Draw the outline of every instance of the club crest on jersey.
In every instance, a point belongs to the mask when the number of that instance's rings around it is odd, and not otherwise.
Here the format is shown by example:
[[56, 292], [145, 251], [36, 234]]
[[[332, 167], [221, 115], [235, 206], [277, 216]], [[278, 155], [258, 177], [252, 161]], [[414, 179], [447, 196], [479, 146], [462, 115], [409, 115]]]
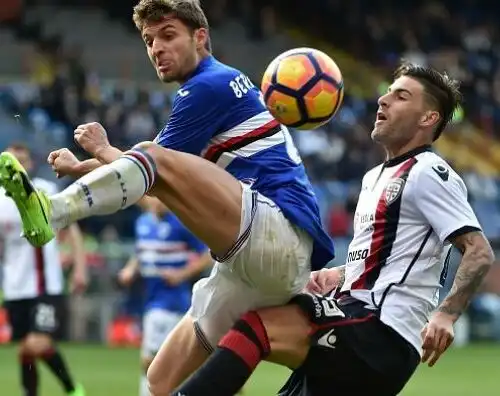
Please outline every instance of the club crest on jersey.
[[405, 182], [402, 178], [397, 178], [395, 179], [390, 181], [386, 187], [385, 189], [385, 193], [384, 197], [387, 204], [388, 205], [389, 205], [395, 201], [400, 195], [403, 189]]

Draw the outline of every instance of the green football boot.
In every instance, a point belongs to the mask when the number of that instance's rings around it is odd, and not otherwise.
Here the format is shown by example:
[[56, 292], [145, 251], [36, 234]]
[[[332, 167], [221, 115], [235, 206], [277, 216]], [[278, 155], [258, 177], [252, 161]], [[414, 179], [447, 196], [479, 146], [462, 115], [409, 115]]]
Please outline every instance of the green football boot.
[[4, 152], [0, 154], [0, 187], [4, 188], [6, 195], [13, 199], [21, 216], [22, 222], [22, 234], [34, 247], [41, 247], [53, 239], [55, 234], [50, 222], [51, 214], [51, 206], [49, 198], [45, 193], [36, 189], [31, 182], [27, 172], [15, 157], [10, 153]]

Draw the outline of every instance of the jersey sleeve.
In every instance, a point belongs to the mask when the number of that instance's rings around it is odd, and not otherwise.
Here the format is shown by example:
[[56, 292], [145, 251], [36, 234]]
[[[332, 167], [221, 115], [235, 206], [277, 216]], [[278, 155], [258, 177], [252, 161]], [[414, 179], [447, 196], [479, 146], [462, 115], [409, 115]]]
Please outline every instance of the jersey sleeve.
[[446, 165], [440, 163], [424, 168], [418, 175], [415, 190], [415, 202], [418, 209], [432, 227], [442, 242], [444, 242], [467, 231], [481, 230], [481, 227], [472, 208], [467, 199], [467, 190], [465, 184], [461, 178]]
[[198, 82], [179, 90], [173, 104], [172, 114], [165, 128], [161, 131], [155, 140], [155, 142], [163, 147], [196, 155], [199, 155], [206, 146], [209, 141], [216, 133], [220, 124], [224, 110], [223, 95], [217, 95], [214, 88], [210, 84]]

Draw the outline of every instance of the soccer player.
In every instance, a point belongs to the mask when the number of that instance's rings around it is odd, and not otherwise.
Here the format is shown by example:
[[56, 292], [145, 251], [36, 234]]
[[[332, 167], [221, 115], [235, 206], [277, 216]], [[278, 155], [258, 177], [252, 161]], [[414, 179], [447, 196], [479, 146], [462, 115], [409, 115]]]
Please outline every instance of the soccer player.
[[155, 198], [147, 198], [145, 205], [147, 211], [137, 218], [135, 226], [136, 253], [119, 273], [119, 281], [124, 285], [129, 285], [139, 273], [143, 277], [145, 292], [145, 311], [143, 319], [142, 363], [144, 375], [141, 380], [140, 396], [150, 396], [146, 378], [147, 370], [163, 342], [189, 308], [191, 299], [191, 280], [211, 265], [213, 261], [205, 245], [192, 235], [161, 201]]
[[303, 289], [311, 270], [321, 268], [333, 258], [333, 244], [323, 229], [316, 200], [301, 160], [287, 130], [274, 119], [263, 104], [261, 93], [244, 73], [219, 62], [211, 55], [207, 20], [197, 0], [141, 0], [134, 10], [134, 19], [159, 78], [164, 82], [180, 82], [181, 86], [174, 101], [171, 117], [153, 143], [142, 143], [124, 154], [110, 146], [104, 129], [96, 123], [79, 126], [75, 132], [75, 140], [98, 160], [80, 163], [67, 149], [51, 153], [49, 160], [57, 174], [82, 174], [103, 163], [107, 163], [84, 176], [61, 193], [50, 197], [32, 188], [22, 168], [7, 153], [0, 156], [0, 181], [12, 195], [23, 217], [26, 237], [35, 245], [43, 244], [53, 236], [53, 230], [85, 217], [112, 213], [136, 203], [146, 193], [157, 196], [192, 233], [208, 246], [216, 260], [212, 275], [195, 284], [191, 309], [167, 339], [147, 372], [153, 396], [168, 394], [206, 359], [219, 340], [242, 314], [253, 308], [284, 304]]
[[[229, 396], [242, 386], [260, 361], [266, 359], [291, 368], [294, 372], [279, 394], [285, 396], [361, 395], [388, 396], [397, 395], [411, 377], [420, 360], [433, 366], [453, 341], [453, 325], [467, 306], [494, 261], [493, 253], [467, 200], [467, 190], [462, 180], [443, 159], [431, 151], [431, 145], [440, 135], [452, 116], [460, 96], [457, 83], [433, 69], [407, 64], [395, 71], [395, 79], [386, 94], [379, 98], [379, 107], [371, 139], [383, 146], [387, 153], [387, 160], [364, 175], [354, 221], [354, 237], [350, 244], [345, 266], [314, 273], [308, 289], [318, 294], [303, 294], [295, 298], [289, 306], [259, 310], [245, 314], [222, 339], [217, 349], [198, 371], [173, 394], [187, 396]], [[438, 305], [438, 293], [445, 280], [451, 243], [463, 254], [450, 294]], [[323, 295], [338, 284], [342, 285], [335, 299]]]
[[[2, 287], [5, 304], [12, 330], [12, 340], [19, 343], [19, 359], [22, 389], [25, 396], [38, 396], [38, 379], [37, 360], [43, 361], [60, 382], [68, 395], [77, 396], [84, 396], [84, 390], [82, 386], [75, 383], [70, 373], [62, 354], [58, 349], [55, 342], [62, 330], [62, 311], [65, 305], [63, 276], [57, 241], [52, 241], [45, 246], [35, 248], [25, 239], [21, 237], [21, 220], [19, 213], [11, 199], [7, 198], [4, 190], [0, 189], [0, 238], [3, 249], [3, 283]], [[71, 287], [76, 292], [82, 292], [87, 281], [83, 242], [79, 228], [76, 223], [69, 226], [69, 238], [74, 259], [74, 263]], [[32, 171], [34, 163], [29, 148], [22, 143], [14, 143], [6, 150], [19, 160], [28, 171]], [[57, 188], [53, 182], [35, 177], [32, 181], [34, 187], [49, 194], [54, 194]]]

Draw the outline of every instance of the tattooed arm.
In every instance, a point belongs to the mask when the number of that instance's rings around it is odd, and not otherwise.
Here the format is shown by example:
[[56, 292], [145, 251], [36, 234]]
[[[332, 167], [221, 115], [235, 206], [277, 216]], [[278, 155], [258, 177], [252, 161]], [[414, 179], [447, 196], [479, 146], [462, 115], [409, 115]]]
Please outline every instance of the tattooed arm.
[[491, 247], [481, 231], [472, 231], [450, 239], [463, 255], [461, 263], [457, 271], [451, 291], [434, 313], [421, 333], [423, 341], [422, 347], [423, 351], [422, 362], [426, 362], [432, 367], [453, 342], [454, 337], [453, 324], [465, 310], [488, 272], [494, 260], [494, 256]]
[[472, 298], [482, 283], [484, 278], [489, 271], [494, 259], [493, 252], [489, 243], [482, 232], [478, 231], [466, 233], [457, 237], [452, 240], [453, 245], [459, 249], [463, 255], [462, 260], [458, 269], [450, 292], [438, 308], [438, 311], [450, 315], [455, 321], [462, 314], [469, 304]]
[[339, 275], [340, 277], [338, 281], [338, 286], [336, 287], [340, 288], [342, 287], [345, 281], [345, 274], [346, 266], [344, 265], [340, 266], [335, 268], [339, 271]]

